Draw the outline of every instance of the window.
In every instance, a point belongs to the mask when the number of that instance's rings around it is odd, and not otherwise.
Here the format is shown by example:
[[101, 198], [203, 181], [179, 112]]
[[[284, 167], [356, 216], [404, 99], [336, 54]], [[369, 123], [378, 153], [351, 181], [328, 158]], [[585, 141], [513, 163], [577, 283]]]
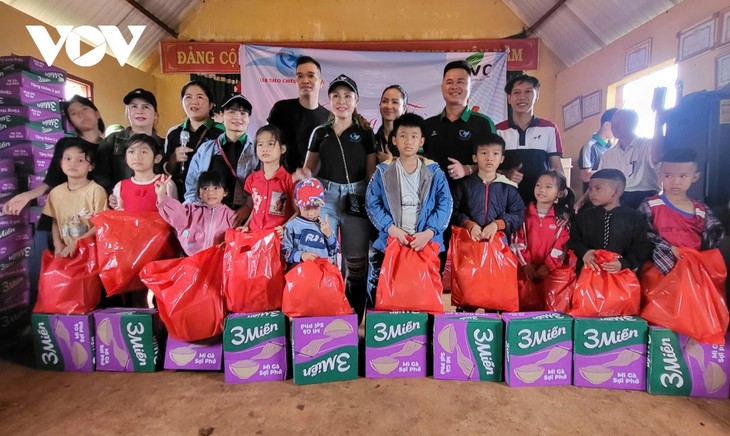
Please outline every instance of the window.
[[77, 77], [69, 75], [68, 74], [66, 78], [65, 89], [65, 100], [69, 100], [71, 98], [75, 95], [79, 95], [91, 99], [93, 102], [93, 83]]
[[668, 109], [674, 107], [676, 100], [676, 90], [675, 85], [678, 75], [678, 69], [676, 63], [670, 66], [625, 84], [621, 91], [622, 102], [619, 106], [625, 109], [631, 109], [636, 111], [639, 116], [639, 122], [636, 130], [636, 134], [641, 137], [653, 137], [654, 133], [655, 114], [651, 107], [655, 88], [660, 87], [666, 87], [667, 91], [665, 100], [664, 109]]

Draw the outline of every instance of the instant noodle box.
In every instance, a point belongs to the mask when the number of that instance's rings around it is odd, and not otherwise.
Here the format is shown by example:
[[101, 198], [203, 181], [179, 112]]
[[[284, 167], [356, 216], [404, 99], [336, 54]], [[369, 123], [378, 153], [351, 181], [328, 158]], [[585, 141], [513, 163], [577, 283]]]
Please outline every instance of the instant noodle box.
[[286, 319], [281, 311], [270, 311], [257, 313], [231, 314], [226, 317], [223, 339], [225, 382], [230, 383], [240, 383], [260, 381], [270, 381], [285, 380], [287, 373], [286, 338]]
[[51, 79], [29, 71], [19, 70], [21, 71], [0, 71], [0, 87], [5, 86], [17, 86], [31, 90], [40, 92], [61, 98], [65, 97], [65, 83], [57, 81]]
[[7, 308], [30, 304], [30, 282], [26, 273], [17, 275], [4, 277], [0, 283], [0, 308]]
[[574, 322], [574, 363], [573, 378], [575, 386], [586, 387], [594, 387], [614, 389], [646, 390], [646, 376], [647, 322], [636, 316], [614, 316], [616, 317], [576, 318]]
[[357, 315], [352, 315], [296, 318], [292, 319], [293, 376], [295, 384], [309, 384], [349, 380], [355, 380], [358, 375], [358, 324]]
[[221, 369], [223, 360], [223, 345], [221, 336], [194, 342], [187, 342], [168, 337], [165, 352], [164, 368], [170, 370], [217, 371]]
[[98, 371], [139, 372], [154, 372], [162, 366], [161, 352], [159, 344], [165, 334], [156, 309], [109, 308], [96, 311], [94, 315], [96, 334], [96, 367]]
[[53, 112], [60, 113], [60, 98], [55, 96], [18, 86], [0, 86], [0, 105], [20, 106], [26, 106], [35, 107]]
[[392, 312], [368, 311], [366, 318], [366, 344], [365, 375], [369, 378], [402, 378], [425, 377], [427, 368], [426, 364], [428, 348], [428, 314], [420, 312]]
[[0, 131], [0, 141], [13, 140], [23, 140], [47, 143], [55, 143], [66, 135], [62, 130], [61, 130], [50, 127], [45, 127], [38, 124], [29, 123], [27, 124], [8, 127]]
[[726, 345], [713, 345], [700, 343], [685, 335], [676, 333], [663, 327], [651, 326], [649, 330], [647, 372], [647, 392], [654, 394], [714, 398], [726, 399], [730, 393], [730, 354], [727, 349], [730, 333], [726, 334]]
[[94, 338], [94, 325], [93, 314], [75, 315], [32, 314], [31, 320], [35, 351], [36, 365], [37, 369], [74, 372], [94, 372], [95, 361]]
[[555, 312], [518, 312], [516, 313], [503, 313], [502, 318], [505, 323], [505, 380], [507, 384], [513, 387], [570, 385], [572, 376], [572, 359], [573, 319], [567, 315]]
[[6, 334], [28, 326], [30, 322], [30, 306], [25, 305], [9, 308], [0, 308], [0, 336], [5, 335]]
[[33, 107], [23, 106], [0, 106], [0, 124], [12, 126], [30, 123], [37, 123], [44, 126], [62, 128], [60, 114], [55, 112]]
[[64, 83], [66, 78], [66, 71], [59, 68], [48, 65], [43, 61], [30, 56], [19, 56], [12, 55], [8, 56], [0, 56], [0, 70], [6, 73], [17, 71], [29, 71], [49, 79], [55, 82]]
[[479, 381], [494, 381], [498, 382], [502, 380], [503, 338], [503, 324], [499, 316], [493, 313], [448, 313], [435, 315], [434, 320], [433, 343], [433, 375], [434, 379], [466, 380]]

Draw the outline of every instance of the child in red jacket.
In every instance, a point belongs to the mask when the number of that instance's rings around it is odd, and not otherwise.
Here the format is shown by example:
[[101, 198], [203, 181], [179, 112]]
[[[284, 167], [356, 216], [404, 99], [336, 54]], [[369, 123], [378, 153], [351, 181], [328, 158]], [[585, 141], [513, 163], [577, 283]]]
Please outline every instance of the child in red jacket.
[[511, 248], [520, 262], [519, 274], [524, 283], [520, 292], [520, 310], [543, 310], [542, 304], [543, 300], [540, 290], [541, 281], [551, 271], [564, 265], [566, 257], [566, 246], [570, 236], [568, 225], [564, 222], [572, 209], [575, 198], [573, 193], [567, 186], [565, 177], [553, 170], [545, 172], [538, 178], [534, 191], [535, 201], [526, 206], [523, 226], [513, 236]]

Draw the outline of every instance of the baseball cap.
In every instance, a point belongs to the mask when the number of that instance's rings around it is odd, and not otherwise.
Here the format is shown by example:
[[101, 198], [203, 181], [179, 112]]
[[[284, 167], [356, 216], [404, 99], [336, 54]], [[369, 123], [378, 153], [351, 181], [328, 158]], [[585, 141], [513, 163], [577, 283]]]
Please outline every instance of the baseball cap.
[[244, 109], [248, 111], [249, 115], [252, 113], [252, 105], [242, 94], [232, 93], [228, 98], [220, 107], [224, 110], [230, 105], [234, 103], [239, 103]]
[[325, 205], [323, 187], [319, 180], [312, 178], [306, 178], [297, 183], [295, 187], [295, 199], [296, 203], [299, 208], [316, 207], [321, 207]]
[[133, 99], [138, 98], [143, 100], [147, 102], [152, 105], [156, 112], [157, 109], [157, 101], [153, 93], [147, 90], [140, 88], [138, 88], [131, 91], [124, 97], [123, 101], [125, 105], [128, 105]]
[[340, 85], [344, 85], [350, 88], [359, 98], [359, 95], [356, 82], [344, 74], [341, 74], [333, 80], [330, 85], [328, 89], [328, 94], [332, 92], [334, 88]]

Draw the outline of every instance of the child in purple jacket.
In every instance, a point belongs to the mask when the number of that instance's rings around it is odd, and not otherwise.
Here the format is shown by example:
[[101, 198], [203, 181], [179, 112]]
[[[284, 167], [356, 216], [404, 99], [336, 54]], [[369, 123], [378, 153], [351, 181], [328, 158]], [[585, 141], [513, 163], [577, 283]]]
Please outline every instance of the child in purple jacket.
[[163, 219], [175, 229], [179, 241], [186, 254], [190, 256], [219, 243], [223, 242], [226, 230], [233, 227], [235, 220], [235, 212], [221, 202], [227, 194], [223, 178], [216, 171], [208, 171], [200, 174], [197, 187], [199, 197], [203, 203], [182, 204], [176, 199], [167, 195], [166, 185], [163, 180], [155, 183], [158, 210]]

